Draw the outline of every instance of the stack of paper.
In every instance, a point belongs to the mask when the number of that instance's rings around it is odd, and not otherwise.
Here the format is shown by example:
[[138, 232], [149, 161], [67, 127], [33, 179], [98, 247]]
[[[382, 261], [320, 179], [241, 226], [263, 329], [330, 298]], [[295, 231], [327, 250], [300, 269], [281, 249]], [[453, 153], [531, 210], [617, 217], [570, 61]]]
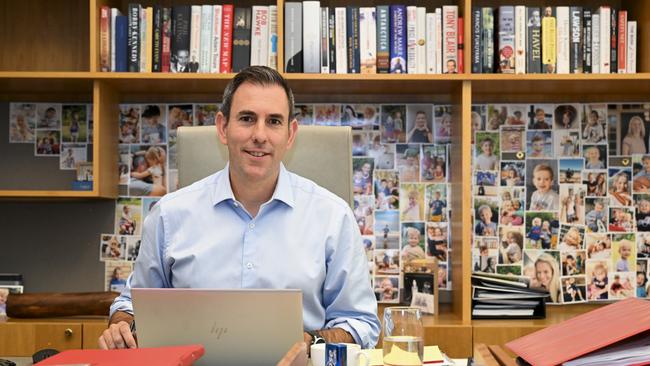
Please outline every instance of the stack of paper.
[[472, 273], [472, 280], [473, 297], [472, 304], [472, 315], [474, 319], [487, 318], [541, 318], [545, 317], [545, 300], [548, 296], [548, 292], [538, 289], [530, 288], [529, 284], [530, 280], [526, 277], [520, 276], [511, 276], [483, 273]]

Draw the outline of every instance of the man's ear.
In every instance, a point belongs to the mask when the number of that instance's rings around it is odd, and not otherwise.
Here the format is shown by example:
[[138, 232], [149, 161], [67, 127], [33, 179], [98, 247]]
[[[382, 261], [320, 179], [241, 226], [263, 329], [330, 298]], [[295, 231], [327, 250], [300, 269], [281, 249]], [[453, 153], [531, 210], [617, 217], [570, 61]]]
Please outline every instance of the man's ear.
[[298, 130], [298, 122], [295, 118], [290, 122], [289, 127], [289, 138], [287, 144], [287, 149], [291, 148], [295, 140]]
[[228, 121], [224, 114], [220, 111], [217, 113], [216, 120], [216, 124], [218, 136], [222, 144], [227, 145], [226, 129], [227, 127]]

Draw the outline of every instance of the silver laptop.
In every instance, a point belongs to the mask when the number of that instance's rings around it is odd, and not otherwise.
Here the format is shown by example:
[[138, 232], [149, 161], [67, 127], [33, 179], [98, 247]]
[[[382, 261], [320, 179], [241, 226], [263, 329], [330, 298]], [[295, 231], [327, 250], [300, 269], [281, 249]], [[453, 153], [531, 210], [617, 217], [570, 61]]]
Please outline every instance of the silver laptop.
[[132, 288], [132, 297], [138, 342], [138, 347], [153, 347], [194, 344], [202, 344], [205, 348], [205, 355], [194, 364], [199, 365], [275, 365], [291, 347], [294, 343], [303, 340], [302, 297], [300, 290], [268, 290], [260, 289], [224, 290], [202, 289], [154, 289]]

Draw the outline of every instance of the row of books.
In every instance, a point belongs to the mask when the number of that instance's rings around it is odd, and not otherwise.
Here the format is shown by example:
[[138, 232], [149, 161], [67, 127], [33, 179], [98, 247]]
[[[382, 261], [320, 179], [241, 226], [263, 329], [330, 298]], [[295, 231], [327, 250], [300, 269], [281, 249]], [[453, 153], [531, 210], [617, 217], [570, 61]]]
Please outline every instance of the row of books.
[[180, 72], [223, 73], [236, 72], [251, 65], [262, 65], [277, 69], [277, 6], [269, 6], [235, 7], [231, 4], [219, 5], [180, 5], [169, 8], [160, 6], [146, 7], [134, 3], [128, 5], [128, 15], [122, 15], [119, 9], [102, 6], [100, 12], [100, 61], [101, 71], [125, 72]]
[[546, 299], [550, 294], [545, 290], [530, 287], [530, 278], [523, 276], [505, 275], [477, 272], [472, 274], [471, 280], [472, 284], [472, 318], [477, 319], [504, 318], [544, 318], [546, 314]]
[[472, 73], [556, 73], [560, 74], [577, 73], [636, 73], [637, 21], [628, 21], [627, 10], [620, 10], [607, 6], [602, 6], [595, 10], [575, 6], [539, 7], [511, 6], [501, 6], [497, 8], [483, 7], [472, 8]]
[[424, 7], [397, 5], [369, 7], [348, 6], [344, 7], [320, 7], [320, 1], [285, 2], [284, 33], [285, 71], [291, 73], [399, 73], [418, 74], [463, 73], [463, 18], [458, 16], [458, 7], [454, 5], [444, 6], [428, 13]]

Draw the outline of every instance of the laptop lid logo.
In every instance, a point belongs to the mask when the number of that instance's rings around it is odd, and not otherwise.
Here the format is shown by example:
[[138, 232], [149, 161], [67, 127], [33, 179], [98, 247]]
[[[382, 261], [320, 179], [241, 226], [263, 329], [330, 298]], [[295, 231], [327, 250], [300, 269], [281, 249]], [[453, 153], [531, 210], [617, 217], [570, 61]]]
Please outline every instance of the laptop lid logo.
[[210, 332], [213, 335], [215, 335], [217, 340], [218, 340], [227, 333], [228, 329], [229, 328], [224, 327], [220, 327], [218, 326], [216, 321], [215, 321], [212, 326]]

